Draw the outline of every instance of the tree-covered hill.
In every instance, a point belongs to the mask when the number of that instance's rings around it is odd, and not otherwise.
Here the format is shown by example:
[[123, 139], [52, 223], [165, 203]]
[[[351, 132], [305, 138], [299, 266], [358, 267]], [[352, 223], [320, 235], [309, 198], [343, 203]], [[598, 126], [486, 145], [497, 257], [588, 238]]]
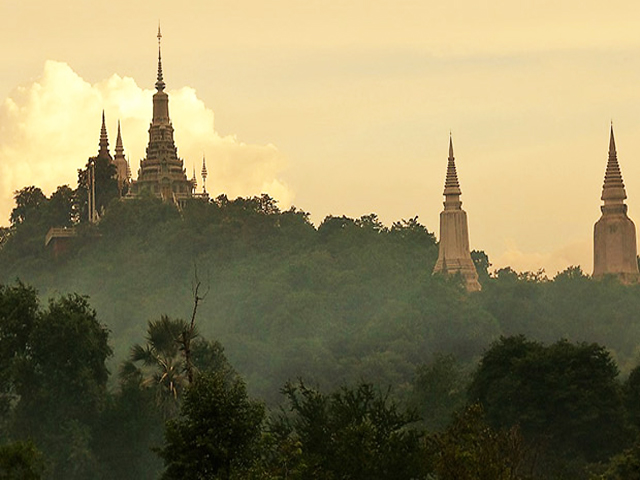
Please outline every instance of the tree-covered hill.
[[469, 295], [456, 280], [431, 275], [438, 253], [434, 236], [414, 218], [383, 226], [374, 214], [355, 219], [328, 216], [316, 229], [302, 210], [281, 211], [269, 196], [231, 200], [222, 196], [211, 202], [193, 200], [181, 210], [151, 198], [112, 202], [97, 226], [77, 224], [78, 235], [66, 254], [56, 259], [44, 246], [44, 236], [54, 220], [74, 223], [73, 202], [63, 202], [65, 191], [31, 201], [36, 187], [19, 192], [11, 227], [3, 231], [0, 253], [0, 283], [13, 282], [16, 278], [35, 286], [43, 297], [71, 292], [88, 295], [102, 322], [108, 326], [117, 363], [127, 355], [131, 345], [142, 340], [148, 321], [166, 316], [189, 318], [193, 304], [192, 285], [196, 276], [208, 292], [197, 310], [200, 332], [223, 343], [231, 363], [246, 378], [249, 391], [272, 404], [281, 401], [278, 391], [286, 381], [301, 377], [329, 388], [362, 380], [395, 387], [399, 395], [409, 387], [417, 366], [428, 362], [438, 353], [452, 354], [465, 364], [474, 360], [500, 335], [525, 334], [532, 339], [553, 342], [560, 338], [601, 343], [612, 349], [624, 371], [634, 365], [640, 338], [640, 286], [620, 286], [613, 278], [595, 282], [575, 267], [550, 280], [540, 274], [520, 273], [505, 269], [488, 276], [489, 261], [481, 251], [473, 253], [484, 290]]

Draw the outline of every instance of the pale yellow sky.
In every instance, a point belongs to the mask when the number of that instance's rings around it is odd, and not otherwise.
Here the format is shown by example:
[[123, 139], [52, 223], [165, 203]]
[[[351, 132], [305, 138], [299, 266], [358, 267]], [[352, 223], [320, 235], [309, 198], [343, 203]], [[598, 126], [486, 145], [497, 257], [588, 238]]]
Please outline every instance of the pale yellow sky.
[[177, 145], [189, 171], [207, 155], [209, 191], [248, 195], [265, 190], [310, 212], [316, 224], [327, 214], [357, 216], [375, 212], [386, 223], [415, 216], [437, 234], [450, 128], [453, 134], [464, 207], [469, 215], [471, 248], [484, 249], [496, 267], [510, 265], [519, 270], [545, 268], [550, 274], [577, 263], [590, 273], [592, 228], [599, 215], [600, 193], [607, 155], [609, 121], [613, 119], [631, 219], [640, 221], [640, 37], [637, 32], [640, 4], [630, 1], [496, 1], [486, 4], [470, 1], [212, 1], [169, 2], [12, 1], [0, 0], [0, 44], [3, 66], [0, 83], [0, 207], [0, 223], [6, 224], [12, 191], [30, 183], [50, 189], [61, 183], [75, 184], [75, 171], [96, 151], [101, 109], [105, 108], [113, 145], [117, 118], [122, 119], [125, 148], [135, 170], [144, 152], [156, 64], [155, 29], [160, 18], [163, 30], [163, 58]]

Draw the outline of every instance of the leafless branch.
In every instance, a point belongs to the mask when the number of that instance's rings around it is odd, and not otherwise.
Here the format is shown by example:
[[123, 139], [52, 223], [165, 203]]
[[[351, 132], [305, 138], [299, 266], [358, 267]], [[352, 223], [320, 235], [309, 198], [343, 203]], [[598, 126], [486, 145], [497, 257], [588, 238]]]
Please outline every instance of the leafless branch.
[[193, 367], [191, 351], [191, 341], [194, 335], [197, 310], [200, 302], [204, 300], [208, 294], [210, 289], [210, 285], [208, 281], [206, 291], [201, 295], [200, 290], [202, 284], [199, 278], [198, 273], [197, 265], [194, 261], [194, 276], [192, 284], [192, 290], [194, 302], [191, 319], [188, 331], [184, 332], [183, 337], [186, 370], [189, 384], [193, 383]]

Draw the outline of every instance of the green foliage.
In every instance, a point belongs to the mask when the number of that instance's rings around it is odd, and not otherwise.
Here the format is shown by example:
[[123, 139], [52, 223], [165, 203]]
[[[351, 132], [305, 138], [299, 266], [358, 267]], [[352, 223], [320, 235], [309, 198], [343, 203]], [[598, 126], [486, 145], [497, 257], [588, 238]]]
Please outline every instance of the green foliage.
[[171, 319], [163, 314], [159, 321], [149, 321], [145, 345], [135, 344], [131, 349], [129, 360], [121, 365], [120, 373], [125, 383], [137, 383], [141, 389], [148, 389], [154, 392], [156, 405], [166, 419], [174, 417], [177, 413], [182, 392], [188, 383], [186, 360], [184, 353], [186, 336], [190, 336], [193, 341], [191, 347], [193, 351], [194, 365], [197, 371], [219, 372], [223, 374], [232, 374], [232, 369], [228, 364], [221, 345], [217, 342], [211, 342], [197, 337], [197, 331], [190, 332], [189, 323], [180, 319]]
[[104, 398], [108, 372], [104, 361], [112, 354], [107, 342], [108, 332], [97, 320], [95, 311], [91, 309], [86, 298], [75, 294], [54, 299], [49, 302], [48, 309], [38, 316], [28, 339], [28, 354], [18, 358], [15, 378], [16, 392], [20, 399], [16, 407], [15, 414], [22, 433], [37, 436], [42, 433], [56, 430], [65, 420], [73, 419], [89, 424], [100, 409]]
[[118, 392], [107, 397], [105, 408], [100, 416], [98, 425], [95, 431], [93, 448], [100, 466], [101, 477], [105, 480], [154, 480], [159, 478], [163, 468], [162, 461], [154, 451], [163, 444], [164, 420], [162, 413], [156, 406], [156, 396], [154, 390], [141, 388], [138, 381], [122, 381]]
[[243, 478], [242, 473], [249, 470], [257, 457], [256, 449], [259, 443], [262, 422], [264, 418], [264, 409], [262, 404], [248, 400], [244, 384], [238, 377], [231, 377], [221, 372], [201, 373], [192, 385], [186, 389], [178, 418], [167, 423], [165, 435], [165, 444], [160, 453], [165, 462], [166, 470], [162, 477], [164, 480], [192, 478], [215, 479]]
[[0, 480], [41, 480], [45, 471], [45, 463], [42, 454], [37, 449], [33, 442], [28, 441], [26, 442], [16, 442], [0, 445]]
[[554, 457], [569, 458], [591, 462], [603, 460], [625, 445], [628, 438], [624, 422], [624, 413], [620, 389], [616, 379], [618, 373], [617, 366], [606, 349], [596, 344], [571, 344], [563, 339], [549, 346], [519, 337], [500, 338], [483, 356], [469, 390], [470, 400], [479, 400], [484, 407], [489, 421], [494, 426], [507, 428], [513, 425], [520, 425], [523, 434], [529, 443], [537, 446], [548, 460], [542, 462], [541, 469], [554, 462]]
[[483, 410], [477, 403], [461, 411], [447, 430], [427, 438], [427, 451], [437, 478], [441, 480], [517, 480], [526, 478], [522, 473], [525, 455], [524, 443], [518, 428], [512, 427], [506, 430], [495, 430], [485, 423]]
[[91, 448], [91, 429], [102, 408], [106, 394], [107, 370], [105, 362], [112, 352], [107, 343], [108, 332], [97, 320], [85, 297], [74, 295], [63, 296], [50, 300], [46, 309], [40, 310], [34, 289], [18, 283], [14, 286], [0, 286], [0, 353], [1, 357], [0, 384], [0, 398], [3, 407], [2, 438], [33, 439], [50, 462], [52, 478], [85, 478], [95, 471], [95, 461]]
[[148, 322], [146, 341], [144, 345], [137, 344], [132, 347], [129, 360], [123, 363], [120, 370], [120, 390], [108, 398], [109, 402], [101, 417], [98, 434], [102, 440], [97, 450], [105, 479], [157, 479], [162, 470], [162, 463], [152, 451], [158, 449], [163, 443], [163, 426], [166, 420], [176, 418], [184, 391], [188, 384], [185, 359], [185, 337], [190, 334], [194, 337], [190, 343], [193, 365], [197, 374], [216, 374], [231, 380], [235, 374], [226, 359], [222, 346], [217, 342], [196, 337], [197, 332], [190, 332], [189, 323], [179, 319], [171, 319], [164, 315], [158, 320]]
[[114, 202], [101, 218], [99, 226], [101, 234], [105, 236], [112, 242], [124, 236], [129, 239], [136, 238], [146, 243], [155, 240], [153, 236], [164, 224], [172, 224], [179, 220], [179, 213], [173, 204], [169, 204], [149, 195], [133, 201]]
[[74, 204], [76, 192], [71, 189], [66, 184], [57, 188], [57, 190], [52, 194], [48, 200], [47, 212], [48, 216], [47, 222], [50, 226], [63, 227], [71, 227], [78, 219]]
[[542, 271], [518, 273], [508, 268], [500, 270], [485, 284], [479, 298], [480, 304], [497, 320], [502, 334], [507, 336], [522, 334], [539, 341], [553, 342], [561, 338], [577, 341], [595, 342], [609, 347], [614, 351], [624, 371], [630, 369], [630, 363], [635, 361], [638, 344], [636, 339], [640, 337], [640, 324], [637, 320], [637, 313], [640, 309], [640, 285], [622, 285], [613, 275], [597, 281], [584, 274], [580, 267], [572, 266], [557, 275], [551, 282]]
[[402, 410], [390, 399], [388, 394], [381, 394], [370, 384], [361, 384], [352, 389], [344, 387], [331, 394], [327, 395], [307, 386], [301, 381], [296, 384], [288, 383], [282, 391], [287, 397], [291, 414], [282, 416], [271, 424], [270, 431], [273, 438], [277, 438], [277, 448], [281, 455], [275, 459], [277, 465], [271, 465], [271, 471], [276, 477], [329, 479], [333, 478], [366, 479], [411, 479], [426, 478], [427, 470], [421, 445], [421, 433], [410, 426], [418, 418], [415, 412]]
[[472, 250], [470, 253], [472, 259], [478, 275], [480, 283], [484, 285], [489, 279], [489, 269], [491, 266], [488, 255], [484, 251]]
[[588, 477], [592, 480], [640, 480], [640, 445], [636, 444], [634, 446], [612, 457], [604, 466], [605, 470], [601, 473], [595, 473]]
[[[542, 271], [519, 273], [507, 268], [489, 275], [490, 261], [482, 251], [472, 252], [484, 289], [475, 295], [466, 294], [458, 279], [431, 276], [438, 252], [435, 238], [415, 217], [384, 226], [374, 213], [358, 218], [328, 216], [316, 229], [309, 221], [309, 213], [293, 208], [283, 212], [269, 196], [230, 199], [223, 195], [207, 203], [193, 198], [181, 211], [152, 197], [110, 202], [98, 226], [82, 226], [70, 252], [55, 262], [43, 248], [44, 235], [50, 226], [76, 223], [78, 194], [63, 186], [48, 199], [35, 187], [28, 187], [17, 200], [14, 224], [0, 233], [0, 283], [22, 278], [51, 297], [62, 291], [75, 291], [92, 296], [92, 305], [113, 334], [116, 364], [129, 356], [131, 344], [139, 343], [143, 353], [149, 345], [145, 319], [186, 318], [194, 301], [190, 287], [194, 263], [212, 289], [198, 311], [200, 332], [225, 344], [230, 360], [247, 381], [249, 391], [274, 407], [283, 401], [277, 390], [290, 379], [304, 375], [307, 380], [334, 390], [345, 384], [372, 382], [383, 387], [394, 385], [394, 398], [409, 402], [420, 411], [430, 429], [443, 429], [459, 403], [465, 372], [500, 335], [526, 335], [533, 344], [567, 338], [570, 346], [556, 346], [553, 359], [563, 363], [581, 348], [569, 342], [595, 342], [608, 346], [625, 373], [636, 363], [640, 333], [640, 285], [622, 286], [614, 277], [595, 281], [573, 266], [549, 280]], [[555, 440], [564, 447], [587, 437], [578, 454], [566, 453], [579, 463], [591, 459], [603, 460], [620, 446], [619, 392], [591, 397], [586, 380], [563, 393], [577, 403], [564, 411], [566, 418], [578, 422], [560, 436], [560, 426], [539, 438], [549, 452]], [[44, 313], [39, 307], [18, 316], [0, 305], [0, 315], [7, 319], [0, 327], [0, 423], [7, 438], [12, 421], [28, 403], [18, 391], [32, 375], [34, 384], [44, 381], [23, 350]], [[130, 431], [119, 438], [136, 438], [135, 430], [141, 431], [140, 452], [159, 438], [155, 406], [146, 417], [134, 418], [132, 405], [154, 404], [158, 390], [150, 391], [142, 384], [160, 371], [158, 366], [145, 365], [141, 356], [117, 391], [97, 402], [90, 399], [105, 395], [101, 386], [78, 405], [122, 420]], [[512, 378], [496, 392], [512, 392], [514, 401], [504, 408], [504, 425], [519, 421], [528, 441], [553, 412], [519, 412], [521, 392], [535, 404], [538, 397]], [[526, 349], [522, 365], [536, 363], [530, 380], [561, 389], [582, 375], [576, 366], [561, 372], [553, 369], [549, 350]], [[220, 344], [194, 339], [193, 362], [225, 368]], [[78, 453], [83, 445], [94, 445], [96, 429], [82, 418], [72, 418], [80, 425], [62, 423], [60, 430], [73, 439]], [[268, 439], [294, 464], [299, 465], [302, 454], [294, 437], [270, 433]], [[184, 375], [183, 352], [173, 347], [172, 359], [172, 389], [179, 393]], [[18, 305], [29, 305], [35, 294], [14, 286], [0, 291]], [[97, 377], [77, 368], [62, 380], [75, 386], [90, 386]], [[625, 385], [627, 410], [632, 423], [638, 427], [640, 414], [634, 410], [634, 376]], [[581, 359], [585, 371], [607, 363], [602, 352], [586, 350], [593, 362]], [[158, 466], [147, 458], [131, 471], [155, 470]], [[606, 385], [612, 371], [591, 379], [592, 385]], [[611, 420], [601, 433], [595, 426], [599, 418]], [[23, 369], [30, 374], [16, 384], [16, 373]], [[487, 405], [488, 421], [495, 426], [494, 410]], [[53, 349], [51, 360], [58, 362], [63, 355]], [[527, 373], [517, 360], [513, 371]], [[45, 338], [37, 337], [43, 348], [49, 348]], [[117, 458], [117, 444], [108, 455]], [[77, 373], [85, 379], [70, 382]], [[107, 452], [96, 461], [106, 463]], [[585, 410], [584, 419], [575, 413]]]
[[80, 221], [88, 221], [88, 198], [90, 169], [93, 169], [95, 181], [95, 193], [96, 211], [101, 217], [111, 202], [119, 196], [119, 191], [116, 176], [116, 167], [110, 158], [98, 156], [89, 158], [84, 169], [78, 169], [78, 184], [77, 193], [75, 197], [75, 207], [78, 212]]
[[[32, 185], [15, 192], [16, 205], [10, 216], [11, 228], [1, 228], [0, 237], [0, 270], [11, 270], [17, 264], [23, 266], [32, 265], [38, 269], [47, 268], [49, 259], [44, 250], [45, 235], [51, 227], [70, 227], [77, 218], [74, 203], [75, 192], [65, 185], [59, 187], [48, 199], [39, 188]], [[5, 281], [14, 280], [6, 277]]]
[[40, 208], [46, 201], [46, 197], [40, 188], [33, 186], [28, 186], [19, 191], [15, 191], [14, 198], [16, 205], [10, 216], [10, 220], [12, 227], [23, 223], [29, 219], [31, 219], [39, 214]]
[[16, 230], [26, 225], [37, 226], [48, 229], [53, 226], [62, 227], [67, 227], [72, 225], [76, 219], [74, 203], [75, 192], [66, 185], [58, 187], [56, 191], [48, 198], [43, 194], [40, 188], [33, 186], [26, 187], [16, 192], [14, 197], [16, 204], [10, 216], [11, 226]]
[[640, 435], [640, 366], [636, 366], [630, 373], [623, 386], [623, 397], [629, 422], [636, 432], [636, 434]]
[[469, 382], [467, 373], [463, 369], [459, 362], [451, 355], [438, 355], [430, 362], [417, 367], [410, 399], [410, 403], [418, 412], [427, 431], [439, 431], [444, 429], [450, 422], [454, 413], [462, 408], [466, 402], [466, 390]]
[[[180, 336], [189, 329], [187, 323], [183, 320], [173, 320], [163, 315], [159, 321], [150, 321], [147, 330], [146, 345], [135, 344], [132, 348], [129, 360], [121, 367], [121, 375], [126, 379], [139, 378], [141, 388], [152, 388], [156, 393], [156, 402], [166, 418], [171, 418], [177, 413], [178, 405], [178, 399], [187, 383], [187, 379], [185, 373], [184, 360], [180, 351]], [[136, 364], [140, 364], [139, 368]]]
[[[246, 377], [250, 389], [271, 404], [280, 403], [279, 386], [301, 374], [330, 387], [379, 375], [382, 383], [403, 385], [398, 394], [408, 391], [415, 365], [423, 363], [438, 350], [464, 354], [465, 361], [482, 351], [483, 346], [498, 335], [494, 320], [462, 301], [458, 284], [433, 278], [430, 274], [438, 252], [433, 235], [414, 218], [395, 223], [389, 230], [373, 214], [351, 221], [353, 228], [329, 232], [330, 217], [318, 231], [309, 222], [309, 214], [294, 208], [281, 212], [272, 198], [265, 196], [231, 200], [223, 195], [208, 203], [193, 199], [179, 213], [173, 206], [151, 197], [112, 203], [102, 217], [95, 235], [78, 236], [75, 246], [61, 262], [49, 262], [43, 250], [42, 237], [36, 237], [39, 254], [14, 256], [10, 247], [0, 251], [0, 280], [21, 276], [48, 294], [58, 291], [80, 291], [91, 296], [93, 304], [111, 330], [117, 360], [127, 357], [131, 341], [144, 344], [145, 324], [141, 319], [158, 318], [163, 314], [183, 319], [193, 301], [189, 287], [194, 261], [212, 289], [199, 310], [201, 333], [222, 340], [234, 364]], [[454, 323], [471, 327], [469, 334], [457, 339], [449, 321], [451, 315]], [[299, 360], [301, 350], [308, 352], [303, 360]]]
[[38, 313], [38, 302], [36, 290], [19, 282], [14, 285], [0, 285], [0, 419], [7, 419], [9, 408], [15, 395], [17, 359], [26, 356], [29, 346], [29, 338], [37, 321]]

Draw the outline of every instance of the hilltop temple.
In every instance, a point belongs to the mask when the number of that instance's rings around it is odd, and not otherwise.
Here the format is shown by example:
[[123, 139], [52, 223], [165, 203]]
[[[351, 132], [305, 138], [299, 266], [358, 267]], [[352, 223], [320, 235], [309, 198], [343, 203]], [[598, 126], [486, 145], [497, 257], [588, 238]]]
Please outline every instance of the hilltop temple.
[[[110, 153], [104, 113], [103, 111], [98, 156], [93, 158], [106, 159], [115, 166], [117, 183], [120, 196], [126, 198], [134, 198], [144, 193], [148, 193], [164, 200], [180, 205], [193, 196], [208, 198], [206, 189], [200, 194], [195, 193], [196, 184], [195, 169], [193, 179], [188, 179], [183, 160], [179, 158], [174, 140], [174, 130], [169, 116], [168, 95], [165, 91], [166, 84], [163, 79], [161, 52], [161, 32], [159, 27], [158, 32], [158, 63], [156, 91], [153, 97], [153, 111], [152, 120], [148, 131], [149, 137], [145, 158], [141, 160], [136, 181], [131, 179], [131, 169], [125, 156], [119, 120], [115, 152], [113, 158]], [[92, 211], [91, 202], [95, 200], [95, 192], [89, 192], [89, 210]], [[206, 168], [203, 157], [203, 175], [206, 183]], [[96, 217], [90, 215], [90, 221], [96, 221]]]
[[[197, 182], [195, 168], [191, 180], [187, 176], [183, 160], [179, 158], [174, 140], [174, 130], [169, 114], [168, 99], [163, 78], [161, 50], [161, 33], [158, 27], [158, 61], [156, 91], [153, 96], [153, 115], [148, 132], [149, 138], [145, 157], [141, 160], [136, 181], [132, 180], [130, 166], [125, 156], [119, 120], [114, 157], [109, 152], [109, 145], [103, 110], [98, 155], [90, 159], [90, 164], [97, 159], [106, 160], [114, 165], [119, 194], [123, 198], [134, 198], [140, 195], [149, 194], [181, 206], [191, 197], [209, 199], [206, 187], [207, 171], [204, 156], [202, 162], [202, 193], [196, 193]], [[636, 232], [634, 222], [627, 216], [626, 193], [617, 157], [613, 128], [611, 126], [609, 152], [601, 199], [604, 203], [601, 207], [602, 216], [594, 225], [594, 261], [593, 278], [600, 278], [608, 274], [617, 275], [623, 283], [635, 283], [640, 281], [640, 274], [637, 261]], [[467, 291], [480, 291], [481, 287], [475, 266], [470, 254], [467, 214], [461, 207], [461, 191], [456, 170], [452, 140], [450, 135], [448, 164], [444, 189], [444, 209], [440, 214], [440, 231], [439, 254], [433, 274], [462, 275]], [[98, 220], [94, 174], [88, 169], [88, 199], [89, 221], [94, 222]], [[69, 237], [75, 236], [73, 229], [52, 228], [47, 235], [46, 244], [65, 241]]]
[[445, 199], [444, 208], [440, 215], [440, 233], [439, 256], [433, 271], [434, 274], [439, 273], [450, 275], [460, 274], [463, 278], [468, 291], [477, 291], [481, 290], [476, 269], [470, 255], [467, 215], [461, 207], [462, 203], [460, 199], [461, 191], [456, 171], [452, 140], [450, 136], [448, 162], [444, 192]]
[[618, 276], [623, 283], [636, 283], [639, 278], [639, 272], [637, 260], [636, 231], [634, 223], [627, 215], [627, 205], [623, 202], [627, 197], [617, 156], [613, 130], [613, 126], [611, 126], [608, 158], [601, 198], [604, 203], [601, 207], [602, 216], [594, 225], [594, 264], [593, 277], [598, 278], [608, 274], [613, 274]]

